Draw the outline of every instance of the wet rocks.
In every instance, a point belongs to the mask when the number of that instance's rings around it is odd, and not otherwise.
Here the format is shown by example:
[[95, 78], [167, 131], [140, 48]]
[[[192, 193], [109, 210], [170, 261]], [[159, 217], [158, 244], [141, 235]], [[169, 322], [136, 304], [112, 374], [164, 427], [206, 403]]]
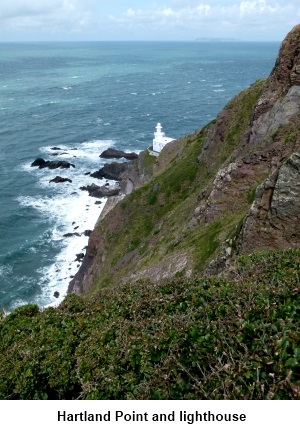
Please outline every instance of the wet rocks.
[[92, 231], [93, 230], [85, 230], [83, 233], [83, 235], [89, 237], [91, 235]]
[[104, 151], [101, 153], [100, 158], [112, 159], [113, 158], [115, 159], [124, 158], [128, 160], [138, 159], [138, 154], [134, 153], [135, 152], [127, 153], [121, 150], [119, 150], [112, 148], [108, 148], [108, 149]]
[[99, 186], [93, 183], [91, 185], [80, 187], [81, 190], [88, 191], [89, 195], [96, 198], [107, 197], [114, 196], [119, 194], [121, 190], [119, 187], [113, 188], [110, 189], [104, 186]]
[[50, 180], [49, 183], [53, 182], [54, 183], [62, 183], [67, 182], [72, 183], [72, 180], [68, 178], [64, 178], [60, 176], [56, 176], [56, 177]]
[[46, 161], [42, 158], [37, 158], [31, 165], [31, 167], [36, 167], [37, 165], [40, 169], [45, 168], [53, 169], [62, 168], [67, 168], [74, 167], [75, 169], [75, 165], [66, 161], [62, 160], [48, 161]]
[[75, 261], [83, 262], [81, 261], [84, 259], [84, 255], [86, 254], [82, 253], [78, 253], [80, 254], [76, 254], [76, 257]]
[[115, 162], [109, 164], [105, 164], [102, 168], [95, 172], [89, 175], [91, 176], [91, 177], [99, 179], [106, 178], [104, 179], [119, 181], [121, 180], [121, 176], [125, 171], [128, 167], [128, 162], [121, 163]]
[[34, 160], [35, 161], [31, 163], [31, 167], [35, 167], [37, 166], [39, 167], [45, 164], [47, 162], [42, 158], [38, 158]]
[[73, 233], [67, 233], [62, 236], [65, 237], [71, 237], [75, 236], [80, 237], [81, 235], [80, 234], [76, 232], [71, 232]]

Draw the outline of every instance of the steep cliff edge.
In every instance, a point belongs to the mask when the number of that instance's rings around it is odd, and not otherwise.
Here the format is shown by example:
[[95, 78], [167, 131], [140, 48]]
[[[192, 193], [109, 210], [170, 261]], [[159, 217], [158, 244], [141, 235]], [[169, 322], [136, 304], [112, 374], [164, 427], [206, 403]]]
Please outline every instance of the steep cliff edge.
[[[281, 194], [289, 194], [291, 202], [297, 198], [297, 176], [295, 169], [296, 152], [300, 150], [300, 127], [298, 121], [300, 106], [300, 26], [296, 26], [287, 36], [281, 46], [276, 64], [269, 77], [258, 81], [231, 100], [214, 121], [201, 130], [167, 145], [156, 160], [147, 160], [134, 168], [126, 178], [138, 187], [114, 207], [97, 225], [91, 236], [83, 266], [70, 285], [69, 291], [81, 293], [107, 286], [142, 279], [157, 282], [167, 278], [188, 277], [205, 273], [217, 273], [230, 267], [236, 254], [266, 249], [295, 247], [299, 246], [298, 220], [297, 209], [282, 216]], [[291, 190], [287, 185], [284, 192], [278, 191], [282, 183], [288, 184], [291, 176], [295, 182]], [[280, 212], [281, 224], [274, 222], [274, 216]], [[292, 164], [294, 170], [288, 169]]]

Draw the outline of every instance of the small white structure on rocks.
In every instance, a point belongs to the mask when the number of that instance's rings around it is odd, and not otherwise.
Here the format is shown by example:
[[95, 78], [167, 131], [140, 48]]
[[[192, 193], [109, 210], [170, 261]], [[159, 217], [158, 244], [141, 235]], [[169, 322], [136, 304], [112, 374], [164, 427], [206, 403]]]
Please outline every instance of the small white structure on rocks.
[[152, 147], [148, 148], [150, 154], [155, 156], [159, 156], [158, 155], [165, 145], [170, 142], [175, 140], [174, 138], [166, 137], [164, 131], [163, 133], [161, 123], [157, 123], [156, 130], [154, 133], [154, 136], [153, 143]]

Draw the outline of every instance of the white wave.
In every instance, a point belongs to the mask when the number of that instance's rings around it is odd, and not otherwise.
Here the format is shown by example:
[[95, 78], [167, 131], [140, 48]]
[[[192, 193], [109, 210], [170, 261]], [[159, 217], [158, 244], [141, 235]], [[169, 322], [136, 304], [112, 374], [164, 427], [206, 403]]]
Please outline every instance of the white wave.
[[[60, 303], [66, 293], [71, 277], [75, 275], [81, 263], [76, 260], [76, 254], [84, 253], [88, 242], [88, 237], [83, 234], [86, 230], [93, 230], [107, 199], [101, 198], [101, 204], [96, 204], [96, 199], [89, 196], [87, 191], [80, 190], [80, 187], [92, 184], [103, 185], [107, 181], [93, 178], [86, 173], [99, 169], [106, 161], [99, 157], [100, 153], [104, 150], [115, 145], [115, 140], [91, 140], [81, 143], [62, 145], [56, 142], [50, 146], [40, 147], [41, 157], [48, 159], [65, 159], [75, 164], [77, 168], [61, 169], [40, 169], [36, 167], [31, 167], [31, 162], [22, 165], [21, 169], [35, 176], [40, 186], [46, 192], [33, 196], [21, 196], [16, 199], [22, 207], [30, 207], [39, 213], [41, 218], [49, 221], [52, 226], [49, 235], [42, 238], [60, 250], [53, 264], [40, 270], [42, 290], [40, 294], [35, 297], [35, 301], [40, 306], [44, 307], [49, 305], [53, 306]], [[73, 182], [56, 183], [48, 182], [57, 175], [68, 178]], [[61, 294], [57, 300], [53, 295], [57, 291]], [[68, 233], [79, 233], [70, 237], [64, 237]], [[115, 181], [108, 181], [110, 185], [114, 185]], [[54, 153], [58, 153], [55, 158], [51, 157]], [[53, 151], [54, 146], [61, 149]]]
[[226, 90], [224, 89], [216, 89], [212, 91], [216, 92], [223, 92]]
[[13, 270], [11, 266], [6, 264], [7, 265], [1, 265], [0, 268], [0, 276], [6, 277], [7, 276], [11, 275]]
[[[41, 281], [43, 285], [43, 291], [38, 300], [40, 305], [45, 306], [53, 306], [57, 305], [62, 301], [66, 294], [69, 283], [74, 275], [77, 273], [81, 263], [75, 259], [77, 254], [85, 253], [85, 248], [88, 243], [88, 237], [83, 235], [79, 236], [75, 236], [64, 238], [64, 246], [61, 251], [57, 256], [54, 263], [51, 266], [43, 268], [41, 272], [42, 274]], [[94, 209], [91, 205], [89, 216], [85, 221], [84, 217], [78, 218], [77, 216], [76, 228], [79, 224], [81, 226], [75, 231], [82, 234], [84, 230], [92, 230], [105, 204], [105, 199], [99, 206], [94, 204]], [[62, 240], [61, 235], [56, 228], [53, 232], [53, 240]], [[59, 298], [54, 297], [54, 292], [59, 292]]]
[[[88, 242], [88, 236], [83, 235], [86, 230], [93, 230], [96, 222], [105, 204], [106, 199], [101, 199], [101, 204], [95, 204], [96, 199], [91, 197], [84, 191], [80, 191], [79, 195], [69, 196], [57, 196], [54, 198], [45, 198], [21, 197], [18, 200], [22, 206], [29, 206], [35, 209], [45, 217], [55, 222], [49, 240], [61, 245], [61, 249], [53, 264], [40, 270], [41, 276], [42, 293], [36, 297], [36, 302], [41, 306], [56, 305], [61, 301], [66, 293], [71, 277], [75, 275], [79, 268], [80, 264], [76, 259], [76, 254], [84, 253]], [[78, 236], [64, 237], [68, 233], [78, 233]], [[57, 290], [60, 294], [59, 299], [54, 298], [53, 294]]]

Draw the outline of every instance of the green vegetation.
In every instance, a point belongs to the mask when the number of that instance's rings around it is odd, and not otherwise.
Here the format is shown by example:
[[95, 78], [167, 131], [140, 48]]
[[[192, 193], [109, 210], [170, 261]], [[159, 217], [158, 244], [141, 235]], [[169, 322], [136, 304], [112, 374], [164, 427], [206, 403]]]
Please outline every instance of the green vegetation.
[[291, 143], [295, 143], [296, 139], [297, 139], [295, 135], [293, 133], [289, 133], [291, 134], [286, 135], [284, 141], [285, 144]]
[[258, 184], [257, 184], [252, 187], [252, 188], [247, 191], [247, 201], [249, 205], [250, 203], [250, 205], [254, 202], [255, 198], [256, 189]]
[[300, 399], [300, 249], [278, 252], [267, 252], [240, 257], [235, 270], [238, 282], [225, 279], [181, 279], [179, 274], [173, 281], [160, 285], [153, 285], [143, 282], [137, 284], [103, 289], [88, 300], [70, 294], [58, 309], [48, 308], [41, 313], [35, 305], [22, 306], [0, 321], [0, 399]]

